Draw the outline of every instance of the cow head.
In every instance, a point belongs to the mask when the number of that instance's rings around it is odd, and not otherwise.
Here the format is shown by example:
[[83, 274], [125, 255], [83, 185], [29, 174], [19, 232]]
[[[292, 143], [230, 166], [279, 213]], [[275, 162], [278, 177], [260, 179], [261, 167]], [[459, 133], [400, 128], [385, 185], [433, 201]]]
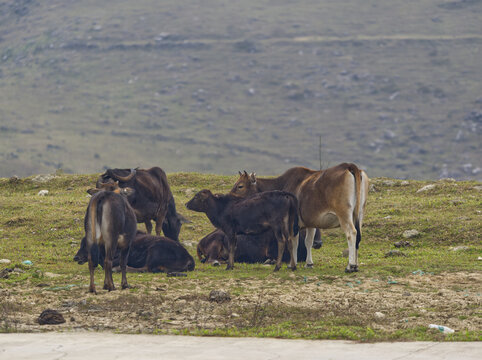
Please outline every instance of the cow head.
[[208, 209], [209, 199], [213, 197], [214, 196], [209, 189], [204, 189], [197, 193], [190, 201], [185, 204], [188, 209], [191, 210], [199, 212], [204, 212]]
[[107, 169], [105, 173], [99, 176], [98, 181], [97, 179], [96, 187], [99, 188], [101, 184], [118, 182], [131, 184], [137, 173], [137, 169]]
[[[84, 236], [81, 241], [80, 247], [73, 259], [76, 262], [80, 265], [81, 265], [87, 262], [88, 260], [87, 244], [86, 237]], [[94, 264], [94, 269], [99, 263], [103, 266], [103, 259], [99, 251], [99, 248], [97, 244], [93, 244], [91, 248], [92, 259]]]
[[129, 187], [120, 188], [119, 186], [119, 182], [118, 181], [112, 182], [108, 181], [110, 182], [102, 183], [97, 183], [96, 188], [88, 189], [87, 191], [90, 195], [94, 195], [96, 193], [100, 191], [109, 191], [126, 196], [130, 196], [134, 194], [135, 190]]
[[240, 177], [236, 182], [232, 189], [231, 188], [230, 194], [242, 197], [246, 197], [247, 196], [258, 192], [256, 174], [254, 173], [248, 174], [245, 170], [244, 173], [239, 172]]

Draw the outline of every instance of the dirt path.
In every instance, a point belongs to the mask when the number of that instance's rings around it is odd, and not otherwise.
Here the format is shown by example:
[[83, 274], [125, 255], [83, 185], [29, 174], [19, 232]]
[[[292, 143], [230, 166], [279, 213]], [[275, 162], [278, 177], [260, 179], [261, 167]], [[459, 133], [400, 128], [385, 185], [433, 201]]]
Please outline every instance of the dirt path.
[[466, 360], [479, 359], [482, 351], [482, 343], [470, 342], [456, 342], [446, 343], [418, 342], [361, 344], [345, 341], [321, 341], [239, 338], [194, 337], [138, 335], [125, 335], [105, 333], [46, 333], [44, 334], [5, 334], [0, 336], [0, 359], [32, 360], [57, 359], [84, 359], [89, 355], [101, 359], [178, 359], [228, 359], [232, 360], [257, 359], [324, 359], [391, 360], [402, 359], [407, 360], [430, 359], [462, 359]]

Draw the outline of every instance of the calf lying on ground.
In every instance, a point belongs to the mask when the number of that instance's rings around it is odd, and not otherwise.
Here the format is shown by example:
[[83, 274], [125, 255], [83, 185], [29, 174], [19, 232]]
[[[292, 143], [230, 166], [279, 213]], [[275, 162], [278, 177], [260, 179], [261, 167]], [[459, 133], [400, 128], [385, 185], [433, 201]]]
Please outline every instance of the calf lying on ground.
[[[136, 236], [132, 243], [127, 262], [129, 272], [165, 272], [169, 273], [176, 272], [190, 271], [194, 270], [195, 264], [194, 260], [185, 248], [178, 242], [165, 237], [155, 236], [149, 235], [138, 230]], [[80, 248], [73, 259], [80, 264], [84, 264], [87, 260], [86, 238], [84, 237], [81, 242]], [[104, 258], [96, 246], [91, 248], [92, 256], [95, 266], [104, 264]], [[112, 265], [115, 267], [119, 266], [119, 262], [120, 252], [116, 252]]]
[[260, 234], [266, 231], [272, 231], [278, 243], [278, 253], [275, 272], [281, 268], [283, 251], [287, 243], [290, 254], [292, 271], [296, 269], [292, 243], [293, 239], [298, 233], [298, 206], [296, 197], [290, 193], [279, 191], [270, 191], [256, 194], [244, 199], [231, 195], [214, 195], [208, 190], [202, 190], [195, 195], [186, 205], [188, 209], [205, 213], [213, 225], [222, 230], [228, 236], [228, 264], [226, 269], [233, 269], [237, 239], [236, 235], [247, 235]]
[[116, 186], [111, 186], [108, 190], [98, 189], [91, 198], [85, 215], [84, 224], [86, 244], [87, 258], [89, 264], [90, 280], [89, 292], [96, 293], [94, 281], [94, 266], [91, 249], [95, 245], [97, 245], [104, 258], [104, 268], [105, 274], [104, 285], [104, 289], [111, 291], [115, 289], [112, 277], [112, 261], [117, 250], [120, 250], [119, 262], [122, 274], [122, 280], [121, 285], [123, 290], [128, 287], [126, 272], [127, 259], [132, 241], [133, 241], [136, 233], [136, 218], [134, 212], [126, 198], [129, 193], [129, 188], [121, 189]]
[[[257, 263], [263, 263], [277, 258], [277, 243], [273, 233], [269, 231], [256, 235], [237, 235], [237, 245], [234, 257], [234, 262]], [[228, 238], [221, 230], [217, 229], [200, 240], [197, 246], [197, 256], [201, 262], [213, 263], [226, 262], [228, 258]], [[298, 260], [305, 261], [307, 253], [303, 242], [301, 242], [298, 248]], [[322, 246], [321, 236], [319, 230], [317, 230], [315, 236], [313, 247], [317, 249]], [[285, 249], [282, 259], [283, 263], [290, 261], [288, 249]], [[300, 230], [300, 237], [305, 237], [305, 230]]]

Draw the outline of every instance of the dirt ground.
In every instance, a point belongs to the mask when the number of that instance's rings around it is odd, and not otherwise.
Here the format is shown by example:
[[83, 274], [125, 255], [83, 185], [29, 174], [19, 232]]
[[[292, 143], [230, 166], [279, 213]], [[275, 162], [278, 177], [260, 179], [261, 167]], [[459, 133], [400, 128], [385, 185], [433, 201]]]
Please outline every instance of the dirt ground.
[[[272, 274], [265, 280], [251, 279], [210, 280], [185, 277], [166, 278], [164, 274], [155, 277], [147, 284], [135, 279], [143, 274], [128, 274], [128, 279], [135, 289], [109, 292], [98, 289], [98, 295], [88, 294], [88, 277], [79, 275], [74, 279], [69, 279], [71, 283], [86, 284], [81, 286], [51, 286], [47, 284], [30, 285], [26, 282], [10, 287], [0, 283], [0, 326], [11, 330], [31, 332], [55, 330], [102, 330], [129, 333], [150, 333], [157, 332], [170, 333], [176, 329], [194, 328], [210, 329], [232, 327], [264, 326], [297, 318], [313, 321], [341, 320], [341, 324], [367, 326], [392, 333], [397, 330], [424, 326], [433, 323], [447, 326], [458, 331], [482, 329], [481, 308], [482, 273], [449, 273], [438, 275], [416, 273], [409, 276], [381, 280], [359, 276], [355, 278], [337, 277], [323, 279], [306, 277], [290, 274], [288, 279]], [[48, 308], [58, 310], [66, 320], [62, 325], [38, 325], [37, 319], [41, 312]], [[229, 294], [230, 300], [215, 302], [209, 297], [211, 290], [223, 290]]]

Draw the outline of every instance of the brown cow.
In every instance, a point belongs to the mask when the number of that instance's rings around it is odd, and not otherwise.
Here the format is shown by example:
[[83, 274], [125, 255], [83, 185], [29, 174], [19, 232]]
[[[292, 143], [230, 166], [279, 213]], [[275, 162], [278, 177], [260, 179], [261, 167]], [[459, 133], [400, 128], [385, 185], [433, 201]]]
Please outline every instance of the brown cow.
[[[279, 177], [268, 179], [257, 178], [254, 174], [240, 173], [240, 177], [231, 190], [231, 194], [243, 197], [259, 192], [275, 190], [276, 189], [291, 192], [298, 198], [300, 221], [300, 228], [307, 228], [305, 243], [308, 252], [306, 266], [311, 268], [313, 264], [311, 253], [315, 228], [324, 229], [334, 228], [340, 226], [345, 233], [347, 238], [349, 253], [349, 259], [346, 272], [358, 271], [358, 250], [361, 239], [361, 230], [368, 192], [369, 179], [366, 173], [354, 164], [344, 163], [321, 171], [312, 170], [304, 167], [295, 167], [288, 170]], [[298, 242], [296, 238], [293, 245], [297, 247]]]

